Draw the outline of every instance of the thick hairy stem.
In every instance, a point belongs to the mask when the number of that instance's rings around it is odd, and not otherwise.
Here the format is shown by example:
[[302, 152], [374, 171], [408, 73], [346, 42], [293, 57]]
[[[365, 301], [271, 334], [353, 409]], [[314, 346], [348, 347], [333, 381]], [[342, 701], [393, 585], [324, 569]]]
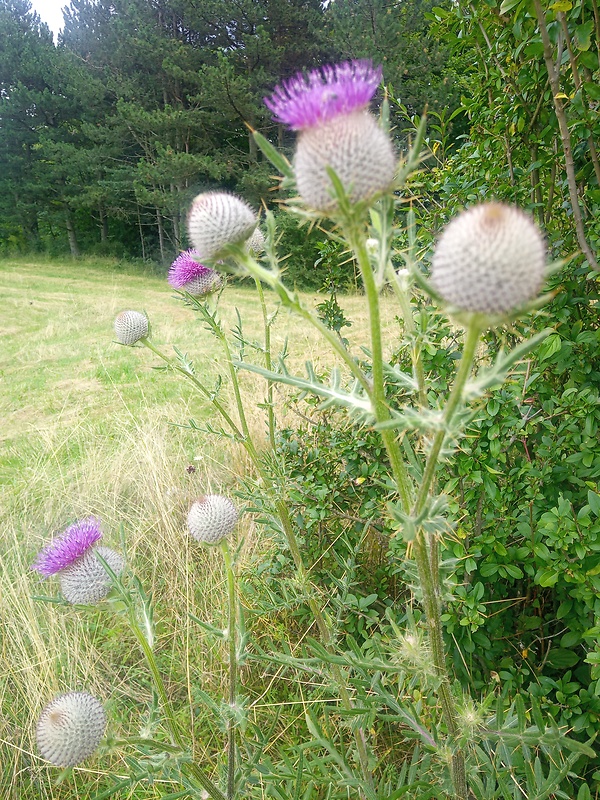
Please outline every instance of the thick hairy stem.
[[235, 577], [231, 555], [227, 542], [223, 541], [221, 545], [227, 575], [228, 593], [228, 630], [229, 652], [229, 684], [228, 701], [230, 708], [230, 717], [228, 721], [228, 767], [227, 796], [228, 800], [233, 800], [235, 793], [236, 739], [236, 731], [234, 715], [234, 709], [237, 698], [237, 604], [235, 586]]
[[[347, 237], [353, 248], [360, 268], [368, 303], [372, 361], [371, 396], [375, 418], [378, 423], [385, 422], [391, 418], [385, 395], [385, 390], [379, 295], [367, 251], [364, 236], [354, 234], [354, 230], [347, 231]], [[389, 458], [394, 478], [404, 508], [408, 513], [412, 499], [411, 483], [395, 433], [390, 430], [382, 429], [380, 433]]]
[[565, 168], [574, 223], [578, 244], [593, 270], [600, 271], [600, 267], [586, 237], [582, 214], [577, 191], [577, 184], [572, 149], [571, 137], [564, 105], [561, 95], [559, 74], [553, 59], [553, 52], [545, 17], [545, 13], [540, 0], [534, 0], [534, 5], [538, 22], [543, 45], [544, 57], [549, 81], [553, 96], [554, 106], [559, 128], [565, 163]]
[[[277, 510], [293, 559], [299, 581], [308, 591], [308, 603], [316, 623], [322, 644], [333, 655], [334, 635], [327, 622], [317, 601], [310, 593], [309, 581], [300, 549], [285, 501], [280, 501], [277, 505]], [[354, 730], [354, 735], [357, 751], [362, 773], [370, 795], [374, 796], [374, 787], [373, 778], [369, 765], [369, 759], [365, 733], [363, 728], [359, 727]], [[332, 664], [330, 668], [340, 695], [342, 705], [347, 712], [353, 708], [353, 702], [347, 687], [347, 677], [339, 665]]]
[[[255, 284], [258, 292], [263, 318], [263, 322], [265, 337], [264, 351], [265, 355], [265, 368], [270, 371], [272, 370], [271, 340], [271, 326], [268, 316], [262, 283], [258, 278], [255, 278]], [[267, 380], [267, 408], [269, 439], [272, 450], [275, 451], [276, 446], [275, 437], [275, 416], [273, 404], [273, 381]]]
[[[171, 704], [151, 647], [135, 618], [133, 608], [129, 615], [130, 627], [137, 640], [144, 655], [152, 676], [154, 686], [158, 694], [162, 707], [164, 720], [174, 743], [183, 751], [187, 749], [186, 744], [176, 721], [173, 709]], [[222, 792], [206, 777], [197, 764], [193, 763], [187, 766], [192, 776], [213, 800], [228, 800]]]

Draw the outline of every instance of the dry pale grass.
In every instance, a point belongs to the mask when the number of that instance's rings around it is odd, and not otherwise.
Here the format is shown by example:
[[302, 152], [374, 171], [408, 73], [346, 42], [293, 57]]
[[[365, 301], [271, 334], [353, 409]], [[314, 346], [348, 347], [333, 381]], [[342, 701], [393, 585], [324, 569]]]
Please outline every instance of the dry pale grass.
[[[193, 686], [198, 684], [218, 697], [223, 694], [224, 652], [191, 622], [189, 612], [217, 626], [224, 626], [224, 578], [219, 557], [188, 542], [184, 527], [186, 510], [194, 497], [207, 492], [225, 492], [235, 487], [237, 476], [253, 469], [241, 449], [225, 440], [171, 424], [213, 420], [208, 404], [175, 375], [155, 371], [156, 357], [143, 348], [121, 348], [113, 342], [112, 320], [124, 308], [146, 309], [151, 319], [155, 344], [170, 352], [174, 344], [194, 358], [198, 375], [212, 385], [218, 373], [227, 374], [219, 346], [190, 309], [174, 299], [162, 280], [74, 266], [7, 263], [0, 265], [0, 282], [5, 314], [0, 324], [5, 342], [0, 359], [0, 412], [2, 416], [0, 468], [0, 797], [10, 800], [85, 798], [108, 785], [108, 775], [125, 774], [119, 751], [75, 769], [63, 782], [57, 780], [60, 771], [45, 765], [35, 754], [34, 723], [43, 705], [59, 692], [84, 689], [101, 697], [109, 711], [113, 735], [136, 731], [151, 699], [150, 690], [142, 659], [117, 609], [108, 602], [89, 612], [33, 599], [39, 595], [58, 596], [54, 580], [42, 581], [29, 567], [37, 551], [52, 535], [77, 518], [95, 514], [102, 520], [106, 545], [120, 549], [122, 525], [129, 567], [140, 576], [155, 602], [160, 663], [176, 704], [183, 709], [193, 706]], [[282, 311], [273, 330], [274, 351], [289, 343], [289, 369], [302, 369], [305, 359], [324, 367], [332, 358], [315, 335]], [[237, 325], [236, 306], [241, 311], [246, 339], [262, 341], [262, 317], [253, 289], [226, 288], [219, 309], [226, 330]], [[242, 377], [245, 411], [257, 441], [266, 438], [265, 412], [256, 406], [265, 398], [265, 383], [249, 372]], [[342, 305], [354, 326], [344, 332], [358, 344], [369, 341], [362, 297], [343, 298]], [[248, 559], [260, 545], [259, 530], [246, 518], [238, 530]], [[385, 340], [390, 351], [395, 347], [395, 312], [391, 302], [385, 306]], [[159, 797], [147, 787], [140, 794], [124, 792], [119, 797]], [[195, 742], [200, 758], [209, 743]]]

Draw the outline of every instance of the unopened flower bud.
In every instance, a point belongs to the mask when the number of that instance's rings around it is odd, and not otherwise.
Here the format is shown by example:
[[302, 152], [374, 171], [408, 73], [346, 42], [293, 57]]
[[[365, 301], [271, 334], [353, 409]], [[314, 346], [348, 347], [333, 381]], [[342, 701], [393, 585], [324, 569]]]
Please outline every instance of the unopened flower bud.
[[97, 750], [106, 729], [107, 718], [101, 703], [92, 695], [82, 692], [71, 692], [57, 697], [44, 708], [38, 721], [36, 733], [38, 749], [43, 757], [55, 766], [66, 767], [77, 765], [92, 755]]
[[458, 215], [443, 231], [433, 254], [431, 277], [433, 287], [448, 304], [462, 311], [496, 314], [502, 314], [519, 309], [538, 294], [543, 284], [545, 275], [545, 247], [542, 235], [531, 219], [518, 208], [495, 202], [475, 206]]
[[190, 535], [198, 541], [214, 546], [231, 533], [238, 519], [238, 513], [236, 507], [230, 499], [219, 495], [208, 495], [194, 502], [188, 514], [187, 522]]
[[257, 223], [256, 215], [246, 203], [236, 196], [223, 192], [208, 192], [199, 195], [194, 199], [188, 215], [188, 228], [189, 236], [199, 260], [215, 260], [228, 245], [241, 243], [250, 237]]
[[120, 343], [127, 345], [132, 345], [148, 335], [149, 327], [148, 320], [144, 314], [138, 311], [128, 310], [118, 314], [114, 323], [114, 328], [117, 339]]
[[246, 245], [249, 252], [253, 255], [259, 255], [265, 250], [265, 237], [260, 228], [256, 227], [251, 237], [247, 240]]

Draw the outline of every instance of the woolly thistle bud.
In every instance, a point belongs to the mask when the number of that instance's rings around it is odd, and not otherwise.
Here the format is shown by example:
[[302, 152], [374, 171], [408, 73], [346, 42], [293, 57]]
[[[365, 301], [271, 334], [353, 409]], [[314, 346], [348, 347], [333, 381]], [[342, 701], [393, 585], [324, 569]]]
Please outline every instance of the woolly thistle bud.
[[104, 566], [96, 555], [101, 556], [113, 572], [118, 575], [124, 570], [124, 560], [120, 554], [109, 548], [100, 546], [88, 550], [70, 565], [58, 573], [62, 593], [66, 600], [73, 604], [94, 604], [105, 598], [111, 587], [111, 579]]
[[71, 692], [57, 697], [44, 708], [39, 719], [36, 732], [38, 749], [43, 757], [55, 766], [66, 767], [77, 765], [92, 755], [97, 750], [105, 731], [107, 720], [105, 712], [100, 702], [90, 694], [82, 692]]
[[261, 230], [257, 227], [250, 238], [246, 241], [246, 246], [249, 252], [253, 255], [258, 255], [264, 251], [265, 247], [265, 237]]
[[331, 168], [336, 174], [352, 202], [367, 200], [373, 195], [388, 189], [394, 179], [395, 169], [395, 157], [390, 140], [379, 126], [375, 118], [368, 111], [357, 111], [334, 119], [318, 127], [304, 130], [299, 135], [294, 161], [295, 174], [299, 193], [305, 205], [319, 212], [334, 212], [338, 203], [333, 196], [333, 187], [327, 168]]
[[211, 545], [215, 545], [232, 532], [238, 518], [237, 509], [229, 498], [218, 495], [208, 495], [194, 502], [189, 511], [187, 520], [189, 533], [195, 540]]
[[538, 294], [545, 278], [545, 246], [541, 233], [529, 217], [518, 208], [495, 202], [475, 206], [460, 214], [444, 229], [433, 254], [431, 276], [432, 286], [447, 303], [462, 311], [495, 314], [517, 310]]
[[234, 195], [222, 192], [209, 192], [198, 195], [194, 200], [188, 215], [188, 230], [190, 239], [200, 260], [215, 260], [222, 252], [227, 245], [241, 243], [250, 237], [257, 223], [256, 215], [246, 203]]
[[274, 118], [300, 131], [294, 161], [294, 169], [299, 193], [306, 205], [320, 212], [335, 212], [337, 203], [328, 168], [335, 172], [352, 202], [367, 200], [373, 195], [388, 189], [393, 181], [395, 173], [395, 157], [391, 141], [368, 111], [367, 107], [381, 79], [381, 68], [374, 68], [370, 61], [352, 61], [311, 71], [306, 77], [300, 74], [277, 87], [270, 98], [265, 98], [265, 103], [274, 113]]
[[149, 327], [148, 320], [144, 314], [136, 311], [128, 310], [118, 314], [114, 323], [114, 328], [116, 336], [119, 342], [126, 345], [132, 345], [148, 335]]

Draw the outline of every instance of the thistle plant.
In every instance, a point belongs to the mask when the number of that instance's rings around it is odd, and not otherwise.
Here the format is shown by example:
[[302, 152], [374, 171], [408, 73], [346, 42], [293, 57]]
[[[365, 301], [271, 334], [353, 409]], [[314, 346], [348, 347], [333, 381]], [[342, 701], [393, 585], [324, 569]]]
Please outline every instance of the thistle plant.
[[[122, 344], [140, 343], [160, 359], [166, 372], [187, 379], [215, 413], [204, 428], [190, 422], [192, 430], [235, 442], [247, 454], [253, 473], [239, 477], [238, 493], [284, 540], [294, 568], [292, 601], [308, 606], [315, 631], [307, 630], [305, 652], [285, 642], [276, 649], [247, 651], [236, 560], [228, 541], [238, 522], [238, 507], [227, 495], [208, 493], [191, 504], [186, 529], [194, 540], [223, 555], [227, 581], [227, 630], [193, 617], [202, 629], [228, 647], [229, 685], [224, 706], [200, 688], [196, 694], [216, 716], [227, 738], [226, 754], [213, 769], [196, 762], [156, 660], [152, 603], [138, 579], [120, 575], [122, 565], [94, 546], [99, 537], [93, 523], [52, 545], [35, 563], [42, 575], [64, 572], [93, 552], [113, 585], [147, 663], [168, 742], [147, 739], [145, 745], [163, 749], [182, 792], [170, 795], [234, 800], [239, 797], [357, 797], [363, 800], [447, 798], [454, 800], [565, 796], [560, 787], [581, 756], [593, 757], [590, 746], [571, 739], [544, 717], [535, 697], [480, 695], [469, 685], [460, 686], [448, 654], [442, 614], [449, 587], [444, 585], [441, 561], [453, 527], [451, 504], [439, 486], [442, 473], [474, 412], [472, 404], [502, 382], [548, 331], [500, 351], [494, 361], [482, 354], [482, 334], [491, 327], [498, 328], [537, 308], [547, 271], [544, 238], [526, 213], [498, 200], [474, 206], [458, 215], [437, 238], [429, 275], [418, 257], [413, 216], [405, 211], [410, 176], [420, 165], [424, 121], [410, 151], [397, 161], [384, 110], [379, 119], [368, 108], [381, 80], [381, 69], [361, 60], [322, 68], [281, 83], [265, 101], [275, 119], [298, 133], [292, 163], [257, 132], [255, 141], [282, 175], [284, 189], [292, 194], [287, 209], [347, 246], [360, 272], [369, 322], [369, 342], [359, 355], [284, 280], [285, 254], [279, 253], [276, 218], [267, 210], [262, 234], [257, 214], [245, 201], [225, 192], [204, 192], [194, 199], [187, 219], [192, 250], [181, 254], [171, 268], [169, 282], [222, 348], [222, 373], [213, 385], [180, 350], [171, 356], [144, 329], [141, 312], [123, 312], [114, 327]], [[274, 389], [277, 383], [318, 399], [323, 407], [345, 410], [357, 428], [374, 430], [386, 451], [388, 471], [376, 512], [394, 531], [395, 550], [411, 561], [413, 597], [401, 616], [390, 604], [380, 637], [368, 653], [342, 629], [330, 586], [315, 585], [290, 502], [289, 478], [278, 448], [278, 420]], [[260, 726], [245, 718], [239, 683], [241, 664], [270, 665], [318, 680], [330, 691], [320, 715], [303, 696], [305, 739], [291, 756]], [[325, 380], [309, 362], [306, 376], [289, 374], [284, 353], [273, 354], [271, 332], [276, 316], [268, 312], [265, 289], [304, 324], [313, 326], [339, 361]], [[430, 386], [422, 358], [424, 317], [434, 318], [427, 297], [431, 297], [464, 333], [461, 357], [450, 389], [445, 394]], [[260, 343], [245, 339], [241, 318], [233, 332], [226, 332], [216, 307], [202, 299], [217, 283], [214, 270], [253, 277], [265, 331]], [[411, 368], [386, 361], [381, 322], [381, 295], [390, 286], [402, 319]], [[246, 410], [257, 398], [244, 395], [243, 370], [265, 379], [264, 409], [267, 437], [253, 437]], [[534, 767], [526, 754], [539, 747]], [[221, 389], [228, 381], [232, 402]]]

